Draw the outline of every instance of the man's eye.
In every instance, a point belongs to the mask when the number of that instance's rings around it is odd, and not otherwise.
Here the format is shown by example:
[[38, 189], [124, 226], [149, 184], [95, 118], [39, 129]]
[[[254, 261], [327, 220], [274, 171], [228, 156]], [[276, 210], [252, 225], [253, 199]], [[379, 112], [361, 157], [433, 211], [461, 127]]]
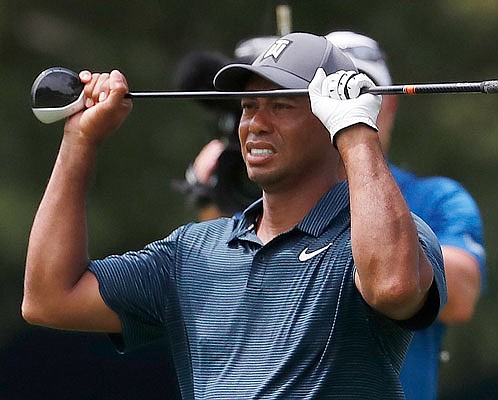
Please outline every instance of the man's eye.
[[285, 103], [274, 103], [273, 107], [274, 107], [275, 110], [283, 110], [290, 109], [292, 108], [291, 104]]
[[242, 102], [241, 105], [242, 110], [247, 111], [251, 110], [255, 108], [255, 104], [252, 102]]

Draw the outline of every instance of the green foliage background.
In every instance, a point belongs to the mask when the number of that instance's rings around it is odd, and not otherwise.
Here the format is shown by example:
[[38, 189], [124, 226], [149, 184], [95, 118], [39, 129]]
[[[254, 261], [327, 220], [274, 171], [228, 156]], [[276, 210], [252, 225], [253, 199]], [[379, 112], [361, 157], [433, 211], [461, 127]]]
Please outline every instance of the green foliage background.
[[[0, 315], [1, 321], [0, 348], [27, 325], [20, 318], [19, 308], [22, 294], [23, 266], [31, 222], [51, 170], [61, 136], [63, 124], [42, 125], [31, 114], [29, 94], [32, 82], [41, 71], [51, 66], [64, 66], [77, 71], [86, 68], [97, 71], [118, 68], [126, 74], [131, 90], [173, 90], [173, 71], [180, 58], [190, 51], [204, 49], [219, 50], [230, 56], [239, 39], [275, 33], [274, 2], [259, 0], [248, 2], [232, 0], [178, 2], [174, 1], [56, 1], [3, 0], [0, 4], [0, 164]], [[498, 219], [496, 178], [498, 169], [498, 95], [460, 95], [424, 95], [402, 98], [391, 155], [393, 161], [420, 174], [445, 175], [460, 181], [474, 196], [482, 211], [488, 255], [488, 288], [471, 323], [449, 329], [445, 345], [451, 360], [441, 366], [441, 392], [445, 394], [498, 375], [497, 306]], [[92, 258], [139, 247], [170, 232], [173, 228], [195, 217], [180, 195], [171, 189], [170, 182], [183, 176], [185, 167], [214, 132], [207, 111], [192, 101], [136, 100], [132, 114], [116, 135], [102, 147], [89, 203]], [[347, 29], [365, 33], [377, 39], [388, 53], [394, 83], [477, 81], [498, 78], [498, 2], [493, 0], [339, 1], [308, 0], [292, 3], [294, 30], [325, 34], [332, 30]]]

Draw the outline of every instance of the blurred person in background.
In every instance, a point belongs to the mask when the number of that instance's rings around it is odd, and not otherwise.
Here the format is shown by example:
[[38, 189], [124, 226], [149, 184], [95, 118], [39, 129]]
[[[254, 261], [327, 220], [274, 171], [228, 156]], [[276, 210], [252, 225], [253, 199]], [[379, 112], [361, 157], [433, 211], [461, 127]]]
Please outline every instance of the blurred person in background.
[[[429, 328], [415, 332], [401, 374], [401, 381], [408, 400], [427, 400], [436, 398], [441, 346], [447, 325], [468, 322], [471, 318], [486, 280], [485, 252], [483, 240], [483, 229], [479, 209], [472, 197], [461, 184], [447, 177], [419, 177], [390, 163], [390, 168], [411, 210], [425, 221], [433, 230], [441, 243], [448, 289], [448, 302], [441, 311], [437, 320]], [[392, 84], [391, 76], [386, 62], [384, 53], [376, 41], [364, 35], [349, 31], [330, 32], [326, 37], [352, 59], [359, 71], [365, 73], [379, 86]], [[394, 95], [385, 95], [383, 99], [381, 108], [377, 121], [381, 143], [387, 158], [397, 110], [398, 98]]]

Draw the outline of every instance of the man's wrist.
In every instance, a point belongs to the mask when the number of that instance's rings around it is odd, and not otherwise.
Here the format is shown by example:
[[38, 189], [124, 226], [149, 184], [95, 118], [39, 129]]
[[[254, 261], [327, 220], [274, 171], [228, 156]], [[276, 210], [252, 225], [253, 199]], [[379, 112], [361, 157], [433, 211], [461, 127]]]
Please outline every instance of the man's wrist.
[[376, 144], [380, 145], [377, 131], [367, 124], [361, 123], [356, 123], [358, 124], [351, 125], [339, 130], [333, 137], [333, 143], [342, 155], [342, 152], [360, 145]]

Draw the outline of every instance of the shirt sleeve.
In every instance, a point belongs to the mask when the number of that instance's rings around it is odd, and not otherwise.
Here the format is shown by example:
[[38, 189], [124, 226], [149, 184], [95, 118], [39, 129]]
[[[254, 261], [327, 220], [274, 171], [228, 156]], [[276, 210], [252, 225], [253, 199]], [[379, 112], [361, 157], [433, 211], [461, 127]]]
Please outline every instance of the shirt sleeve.
[[179, 228], [166, 238], [149, 244], [143, 250], [130, 252], [120, 255], [113, 255], [101, 260], [92, 260], [87, 268], [97, 276], [101, 295], [106, 304], [119, 315], [122, 327], [122, 334], [110, 336], [118, 351], [126, 351], [165, 337], [168, 314], [171, 310], [172, 297], [175, 292], [174, 283], [174, 271], [177, 242], [183, 228]]

